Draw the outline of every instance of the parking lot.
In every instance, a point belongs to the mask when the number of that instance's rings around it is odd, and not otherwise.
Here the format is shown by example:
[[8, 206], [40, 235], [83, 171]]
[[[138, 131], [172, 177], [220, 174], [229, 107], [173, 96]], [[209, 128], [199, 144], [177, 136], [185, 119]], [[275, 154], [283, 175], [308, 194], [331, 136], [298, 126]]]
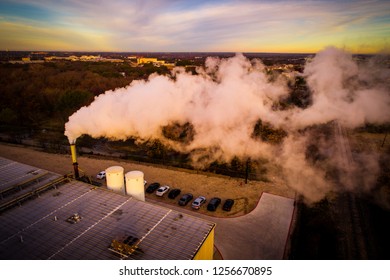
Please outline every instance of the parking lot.
[[222, 211], [229, 212], [234, 208], [234, 199], [227, 198], [223, 200], [217, 196], [206, 198], [205, 196], [199, 195], [194, 196], [191, 192], [183, 192], [178, 188], [172, 188], [166, 185], [162, 185], [156, 181], [145, 186], [146, 192], [145, 191], [146, 196], [152, 201], [157, 201], [172, 204], [176, 204], [184, 208], [191, 208], [192, 210], [199, 211], [202, 213], [205, 211], [212, 212], [222, 209]]

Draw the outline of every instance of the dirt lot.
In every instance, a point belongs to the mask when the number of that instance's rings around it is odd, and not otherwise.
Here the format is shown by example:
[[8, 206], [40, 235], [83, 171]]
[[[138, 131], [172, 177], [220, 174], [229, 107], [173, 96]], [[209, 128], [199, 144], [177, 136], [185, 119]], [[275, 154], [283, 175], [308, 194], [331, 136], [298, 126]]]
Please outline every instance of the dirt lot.
[[[119, 159], [116, 160], [84, 156], [79, 156], [78, 161], [80, 168], [88, 175], [94, 178], [99, 171], [104, 170], [108, 167], [116, 165], [124, 167], [125, 173], [134, 170], [144, 171], [145, 179], [148, 183], [157, 182], [171, 186], [173, 188], [180, 188], [183, 194], [189, 192], [195, 196], [204, 195], [208, 200], [215, 196], [221, 197], [222, 201], [228, 198], [235, 199], [235, 204], [231, 212], [223, 212], [220, 206], [215, 213], [207, 212], [205, 205], [198, 211], [208, 215], [220, 217], [225, 216], [239, 216], [248, 213], [255, 208], [262, 192], [266, 192], [286, 197], [293, 198], [295, 194], [293, 190], [287, 187], [286, 183], [282, 179], [277, 176], [278, 170], [274, 167], [269, 167], [268, 174], [269, 182], [250, 181], [246, 185], [243, 179], [232, 178], [230, 177], [211, 174], [197, 174], [189, 170], [170, 169], [146, 164], [141, 164]], [[61, 174], [67, 174], [72, 172], [73, 168], [70, 154], [68, 155], [47, 153], [32, 148], [0, 143], [0, 156], [16, 161], [44, 169]], [[154, 194], [146, 194], [146, 198], [176, 204], [178, 199], [172, 200], [166, 197], [158, 197]], [[190, 209], [190, 204], [185, 207]]]

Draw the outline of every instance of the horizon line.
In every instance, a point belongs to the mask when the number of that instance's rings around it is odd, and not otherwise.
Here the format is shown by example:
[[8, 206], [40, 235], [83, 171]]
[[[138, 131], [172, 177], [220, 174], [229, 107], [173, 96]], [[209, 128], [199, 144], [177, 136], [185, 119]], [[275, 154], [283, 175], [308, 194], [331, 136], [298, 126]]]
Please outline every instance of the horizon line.
[[[288, 54], [295, 55], [293, 54], [300, 55], [313, 55], [321, 51], [313, 52], [273, 52], [261, 51], [257, 52], [251, 51], [92, 51], [70, 50], [11, 50], [7, 49], [5, 50], [0, 50], [0, 52], [32, 52], [30, 53], [37, 52], [44, 52], [48, 53], [52, 52], [73, 53], [161, 53], [187, 53], [185, 54], [192, 53], [204, 53], [227, 54], [235, 54], [239, 53], [246, 54]], [[376, 55], [381, 54], [380, 52], [372, 53], [357, 53], [349, 52], [353, 55]]]

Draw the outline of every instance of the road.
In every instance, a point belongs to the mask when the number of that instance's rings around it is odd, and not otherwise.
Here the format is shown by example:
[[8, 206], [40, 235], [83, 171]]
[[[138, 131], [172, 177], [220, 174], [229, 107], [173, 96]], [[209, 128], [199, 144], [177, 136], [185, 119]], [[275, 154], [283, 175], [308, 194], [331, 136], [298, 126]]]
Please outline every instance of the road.
[[[370, 244], [374, 243], [374, 239], [369, 229], [369, 206], [366, 201], [353, 191], [348, 191], [339, 193], [332, 203], [332, 208], [335, 214], [334, 216], [336, 224], [340, 233], [339, 252], [342, 259], [368, 259], [370, 255], [368, 255]], [[339, 123], [335, 123], [335, 138], [342, 163], [342, 176], [344, 176], [343, 181], [347, 184], [359, 184], [354, 177], [354, 161], [346, 131]], [[347, 189], [360, 189], [356, 186], [343, 186]]]

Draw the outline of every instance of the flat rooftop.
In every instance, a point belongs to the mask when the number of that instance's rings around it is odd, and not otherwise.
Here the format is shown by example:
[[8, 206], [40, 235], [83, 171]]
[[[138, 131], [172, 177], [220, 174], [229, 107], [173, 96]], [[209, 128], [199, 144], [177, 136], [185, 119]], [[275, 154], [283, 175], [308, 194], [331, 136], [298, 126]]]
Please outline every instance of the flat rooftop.
[[46, 189], [50, 185], [58, 181], [61, 181], [64, 177], [58, 174], [54, 173], [28, 165], [20, 163], [0, 157], [0, 171], [1, 175], [0, 180], [0, 211], [11, 205], [16, 201], [21, 201], [30, 197]]
[[19, 189], [18, 191], [24, 188], [28, 185], [34, 185], [34, 187], [41, 185], [40, 183], [49, 181], [50, 179], [54, 179], [59, 177], [62, 175], [57, 174], [28, 165], [20, 163], [1, 157], [0, 158], [0, 170], [1, 174], [0, 181], [0, 193], [4, 194], [11, 191], [13, 189]]
[[[37, 196], [24, 201], [0, 212], [0, 259], [18, 260], [47, 259], [91, 259], [142, 259], [146, 260], [155, 259], [192, 259], [216, 224], [211, 222], [159, 206], [144, 202], [75, 180], [71, 180], [52, 188], [48, 189]], [[137, 246], [130, 252], [118, 251], [117, 247], [112, 246], [114, 240], [120, 242], [130, 241]], [[0, 166], [7, 166], [6, 171], [12, 172], [12, 166], [22, 171], [21, 165], [9, 161]], [[7, 185], [13, 178], [9, 176], [9, 180], [3, 180]], [[31, 169], [25, 166], [22, 173]]]

